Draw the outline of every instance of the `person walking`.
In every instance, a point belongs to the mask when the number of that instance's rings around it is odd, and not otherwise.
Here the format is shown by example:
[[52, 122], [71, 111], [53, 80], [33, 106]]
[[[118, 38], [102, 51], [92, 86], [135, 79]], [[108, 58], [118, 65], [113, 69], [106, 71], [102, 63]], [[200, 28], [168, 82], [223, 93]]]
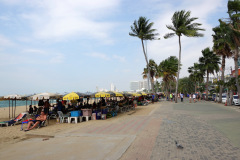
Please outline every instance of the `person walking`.
[[191, 100], [192, 96], [193, 95], [189, 94], [189, 103], [191, 103]]
[[184, 97], [183, 93], [180, 93], [181, 102], [183, 102], [183, 95]]
[[197, 95], [193, 94], [193, 98], [194, 104], [196, 101], [196, 96]]
[[172, 93], [170, 93], [170, 98], [172, 103], [173, 96]]

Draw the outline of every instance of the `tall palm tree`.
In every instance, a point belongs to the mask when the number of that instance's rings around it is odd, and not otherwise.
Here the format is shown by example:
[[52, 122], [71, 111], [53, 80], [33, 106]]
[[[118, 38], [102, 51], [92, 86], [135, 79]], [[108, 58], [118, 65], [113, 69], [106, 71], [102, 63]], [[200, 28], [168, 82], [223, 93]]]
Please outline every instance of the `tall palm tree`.
[[194, 66], [192, 66], [188, 68], [188, 72], [190, 73], [189, 77], [191, 80], [192, 81], [195, 83], [195, 92], [196, 94], [197, 84], [198, 83], [199, 83], [203, 81], [203, 76], [204, 74], [202, 69], [201, 71], [200, 65], [198, 63], [194, 63]]
[[200, 57], [199, 60], [201, 68], [205, 69], [204, 70], [207, 74], [206, 91], [206, 98], [208, 101], [208, 90], [209, 76], [210, 72], [212, 74], [214, 74], [214, 72], [218, 72], [219, 71], [219, 67], [218, 64], [220, 64], [220, 57], [217, 55], [213, 53], [214, 52], [209, 49], [211, 48], [205, 48], [202, 52], [203, 57]]
[[181, 36], [183, 35], [189, 37], [203, 37], [203, 34], [202, 34], [197, 31], [204, 31], [204, 29], [198, 27], [202, 25], [199, 23], [191, 23], [194, 21], [199, 18], [193, 17], [192, 19], [190, 16], [190, 11], [185, 12], [185, 10], [182, 10], [180, 11], [175, 12], [172, 18], [172, 24], [174, 25], [168, 25], [166, 26], [168, 29], [173, 31], [173, 33], [169, 33], [164, 36], [164, 38], [170, 38], [176, 35], [178, 36], [179, 44], [179, 54], [177, 79], [176, 85], [175, 100], [176, 104], [177, 102], [178, 84], [180, 70], [181, 56]]
[[[238, 93], [240, 93], [240, 87], [238, 77], [238, 58], [239, 54], [240, 40], [240, 1], [238, 0], [229, 0], [228, 3], [228, 11], [230, 19], [230, 21], [229, 25], [232, 30], [231, 35], [231, 36], [234, 40], [234, 50], [235, 50], [234, 54], [235, 72], [235, 77]], [[240, 95], [239, 98], [240, 100]]]
[[[151, 80], [151, 86], [154, 86], [154, 78], [158, 79], [157, 78], [159, 77], [158, 72], [158, 66], [153, 59], [150, 59], [149, 61], [149, 65], [148, 68], [145, 68], [144, 68], [143, 74], [142, 72], [143, 76], [143, 77], [145, 80], [148, 76], [148, 69], [149, 67], [149, 69]], [[153, 89], [152, 92], [155, 92]]]
[[[230, 36], [226, 34], [227, 32], [228, 25], [227, 25], [220, 20], [219, 19], [220, 25], [214, 28], [213, 29], [214, 33], [213, 38], [213, 43], [214, 43], [213, 47], [213, 51], [218, 55], [222, 56], [222, 63], [221, 70], [222, 72], [221, 77], [221, 81], [225, 82], [224, 81], [225, 63], [225, 59], [228, 58], [230, 58], [233, 54], [229, 45], [228, 40], [228, 36]], [[219, 92], [219, 101], [221, 104], [222, 100], [223, 85], [220, 85]], [[219, 84], [221, 84], [220, 82]]]
[[175, 81], [175, 78], [177, 74], [178, 68], [178, 59], [174, 56], [170, 56], [170, 57], [164, 60], [160, 63], [158, 67], [159, 75], [161, 77], [162, 77], [164, 82], [168, 97], [169, 97], [169, 91], [171, 83], [171, 82]]
[[[152, 29], [154, 23], [153, 22], [149, 23], [149, 18], [148, 21], [146, 17], [139, 17], [138, 21], [135, 20], [132, 26], [131, 27], [131, 31], [133, 31], [129, 33], [130, 36], [137, 37], [141, 40], [143, 51], [145, 58], [148, 70], [148, 75], [150, 75], [149, 63], [148, 60], [145, 49], [144, 44], [144, 40], [152, 40], [156, 39], [156, 36], [160, 34], [154, 32], [156, 32], [156, 29]], [[154, 87], [152, 84], [151, 89], [152, 87], [152, 91], [154, 91]], [[152, 80], [151, 81], [152, 83]]]

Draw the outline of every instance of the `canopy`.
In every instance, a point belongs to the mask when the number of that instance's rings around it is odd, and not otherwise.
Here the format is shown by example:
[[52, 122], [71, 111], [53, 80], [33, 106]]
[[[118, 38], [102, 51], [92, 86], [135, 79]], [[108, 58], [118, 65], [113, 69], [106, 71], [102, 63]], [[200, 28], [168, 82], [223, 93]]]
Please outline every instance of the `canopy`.
[[43, 92], [45, 93], [42, 93], [31, 96], [33, 100], [47, 99], [48, 99], [59, 96], [59, 94], [55, 93]]
[[19, 95], [15, 94], [11, 95], [7, 95], [3, 97], [6, 99], [16, 99], [14, 98], [19, 99], [23, 98]]
[[109, 93], [111, 97], [123, 97], [123, 94], [118, 92], [112, 91], [110, 91], [106, 93]]
[[70, 93], [64, 96], [63, 99], [64, 100], [72, 100], [79, 99], [79, 95], [77, 93], [73, 92], [71, 93]]
[[138, 93], [126, 92], [123, 94], [126, 96], [134, 96], [137, 97], [142, 95]]
[[144, 96], [147, 95], [145, 92], [137, 92], [140, 94]]
[[110, 94], [105, 92], [96, 92], [98, 93], [94, 93], [92, 96], [96, 98], [105, 97], [110, 97]]

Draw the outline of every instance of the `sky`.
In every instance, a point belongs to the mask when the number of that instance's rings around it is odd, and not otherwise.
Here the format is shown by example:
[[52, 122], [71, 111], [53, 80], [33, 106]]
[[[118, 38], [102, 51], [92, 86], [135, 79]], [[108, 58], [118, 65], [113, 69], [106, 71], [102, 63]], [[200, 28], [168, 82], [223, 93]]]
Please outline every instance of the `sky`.
[[[196, 21], [202, 24], [202, 28], [206, 29], [203, 33], [205, 37], [199, 38], [194, 38], [182, 37], [182, 68], [180, 72], [180, 78], [188, 76], [187, 69], [195, 63], [202, 55], [201, 51], [206, 48], [213, 46], [212, 39], [212, 28], [219, 25], [218, 19], [227, 18], [227, 0], [130, 0], [61, 0], [0, 0], [0, 55], [1, 59], [0, 66], [1, 83], [0, 88], [0, 95], [17, 94], [29, 94], [45, 92], [59, 93], [68, 92], [96, 92], [96, 87], [110, 90], [110, 84], [113, 83], [119, 91], [123, 91], [130, 90], [130, 81], [141, 81], [143, 69], [147, 65], [143, 53], [140, 39], [129, 36], [130, 26], [141, 16], [146, 17], [150, 22], [154, 22], [153, 28], [158, 30], [160, 40], [147, 41], [147, 51], [149, 59], [153, 59], [158, 64], [170, 56], [178, 56], [179, 49], [177, 36], [166, 40], [162, 37], [170, 32], [165, 26], [172, 24], [171, 19], [174, 12], [182, 10], [191, 11], [191, 17], [199, 17]], [[226, 65], [226, 73], [230, 73], [230, 66], [233, 66], [233, 60], [227, 60]]]

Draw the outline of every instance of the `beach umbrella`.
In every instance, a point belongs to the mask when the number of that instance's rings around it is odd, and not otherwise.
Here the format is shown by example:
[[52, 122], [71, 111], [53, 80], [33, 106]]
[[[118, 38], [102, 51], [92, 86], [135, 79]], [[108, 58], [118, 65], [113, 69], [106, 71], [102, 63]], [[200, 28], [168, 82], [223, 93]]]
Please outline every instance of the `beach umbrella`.
[[123, 94], [118, 92], [112, 91], [110, 91], [106, 93], [109, 93], [111, 97], [123, 97]]
[[79, 95], [77, 93], [73, 92], [72, 92], [68, 94], [63, 97], [63, 100], [74, 100], [79, 99]]
[[55, 93], [43, 92], [45, 93], [41, 93], [31, 96], [32, 100], [33, 100], [48, 99], [57, 97], [58, 96], [60, 95]]
[[105, 92], [95, 92], [97, 93], [93, 93], [92, 96], [93, 97], [97, 98], [104, 97], [110, 97], [110, 94]]
[[140, 94], [144, 96], [148, 95], [144, 92], [137, 92]]

